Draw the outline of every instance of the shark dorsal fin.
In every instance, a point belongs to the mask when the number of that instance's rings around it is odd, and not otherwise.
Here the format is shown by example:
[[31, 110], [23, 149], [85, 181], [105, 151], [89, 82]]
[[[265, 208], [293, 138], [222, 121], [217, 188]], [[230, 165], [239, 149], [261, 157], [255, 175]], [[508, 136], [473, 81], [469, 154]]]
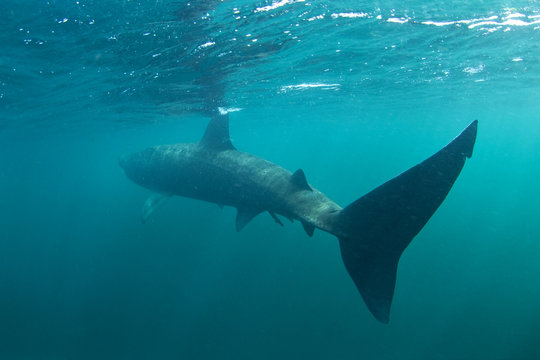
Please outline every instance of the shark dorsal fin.
[[233, 150], [235, 149], [231, 142], [229, 134], [229, 121], [228, 114], [223, 115], [219, 114], [215, 114], [212, 118], [208, 125], [204, 135], [200, 142], [203, 147], [219, 151], [228, 150]]
[[297, 190], [304, 190], [313, 191], [312, 189], [307, 182], [305, 175], [302, 169], [298, 169], [294, 174], [292, 174], [290, 179], [291, 183], [296, 189]]

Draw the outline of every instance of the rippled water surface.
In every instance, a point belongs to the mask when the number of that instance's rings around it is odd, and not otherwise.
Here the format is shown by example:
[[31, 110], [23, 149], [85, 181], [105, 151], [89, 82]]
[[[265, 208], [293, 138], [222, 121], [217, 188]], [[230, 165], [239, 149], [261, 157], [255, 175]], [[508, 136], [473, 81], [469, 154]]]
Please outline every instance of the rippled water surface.
[[[13, 359], [360, 359], [539, 359], [540, 233], [538, 226], [540, 157], [540, 7], [536, 1], [214, 1], [69, 1], [0, 1], [0, 331], [0, 358]], [[140, 224], [140, 209], [149, 192], [130, 183], [116, 163], [122, 155], [152, 145], [199, 140], [209, 117], [219, 109], [230, 111], [232, 141], [237, 148], [271, 160], [292, 171], [302, 167], [310, 183], [343, 206], [437, 151], [475, 119], [480, 120], [476, 150], [443, 205], [405, 252], [400, 263], [390, 325], [378, 324], [370, 315], [343, 267], [335, 237], [318, 231], [309, 239], [298, 223], [277, 226], [269, 216], [259, 216], [240, 233], [234, 231], [235, 210], [177, 197], [163, 205], [146, 225]]]
[[[40, 119], [54, 122], [55, 117], [83, 108], [94, 107], [94, 112], [149, 113], [149, 119], [157, 112], [170, 115], [199, 110], [213, 102], [239, 107], [274, 107], [274, 103], [305, 104], [305, 100], [331, 106], [346, 99], [362, 106], [393, 106], [407, 102], [454, 101], [506, 95], [509, 89], [537, 95], [538, 66], [540, 14], [534, 2], [510, 6], [505, 2], [491, 1], [473, 5], [468, 2], [437, 3], [409, 2], [366, 3], [343, 1], [330, 2], [278, 1], [273, 3], [212, 1], [196, 2], [142, 1], [112, 1], [106, 5], [93, 1], [16, 2], [7, 0], [0, 5], [4, 19], [1, 96], [3, 108], [26, 121], [20, 110], [33, 110]], [[44, 103], [57, 110], [45, 109]]]

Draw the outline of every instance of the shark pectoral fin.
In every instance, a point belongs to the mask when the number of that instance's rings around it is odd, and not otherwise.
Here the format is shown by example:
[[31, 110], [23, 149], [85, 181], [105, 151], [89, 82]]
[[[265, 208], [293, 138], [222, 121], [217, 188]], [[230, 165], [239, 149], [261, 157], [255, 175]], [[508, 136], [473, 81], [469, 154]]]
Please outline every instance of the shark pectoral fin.
[[236, 231], [238, 232], [244, 228], [246, 224], [250, 222], [254, 217], [258, 215], [261, 211], [248, 208], [238, 208], [237, 211], [238, 209], [236, 220]]
[[302, 221], [302, 224], [305, 231], [309, 237], [312, 237], [314, 233], [315, 227], [312, 225], [306, 222]]
[[144, 224], [157, 208], [162, 204], [169, 198], [173, 195], [170, 194], [158, 193], [154, 193], [147, 199], [143, 207], [142, 211], [142, 215], [141, 220]]
[[309, 185], [307, 181], [304, 173], [302, 169], [298, 169], [295, 173], [291, 175], [290, 181], [296, 190], [304, 190], [313, 191], [313, 190]]

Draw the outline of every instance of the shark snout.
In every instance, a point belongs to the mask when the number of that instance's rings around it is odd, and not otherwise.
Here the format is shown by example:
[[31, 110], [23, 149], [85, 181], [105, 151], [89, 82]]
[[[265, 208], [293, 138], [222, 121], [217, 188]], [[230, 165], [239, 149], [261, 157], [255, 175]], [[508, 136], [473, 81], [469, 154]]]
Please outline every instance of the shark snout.
[[121, 168], [125, 169], [125, 167], [127, 163], [127, 158], [129, 158], [125, 155], [122, 155], [118, 160], [118, 164]]

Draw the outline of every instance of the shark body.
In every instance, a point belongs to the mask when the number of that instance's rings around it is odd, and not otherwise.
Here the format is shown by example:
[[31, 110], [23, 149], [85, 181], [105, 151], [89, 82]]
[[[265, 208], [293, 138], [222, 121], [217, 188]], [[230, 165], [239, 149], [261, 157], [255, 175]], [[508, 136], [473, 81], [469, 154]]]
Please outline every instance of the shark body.
[[315, 227], [338, 237], [345, 266], [371, 312], [377, 320], [387, 324], [394, 291], [398, 261], [403, 251], [443, 201], [463, 167], [466, 158], [471, 156], [476, 137], [477, 121], [473, 122], [456, 138], [433, 156], [382, 185], [345, 207], [341, 207], [307, 182], [304, 172], [300, 169], [293, 173], [269, 161], [235, 149], [229, 138], [228, 115], [217, 115], [212, 118], [201, 141], [197, 143], [163, 145], [149, 148], [121, 159], [120, 164], [127, 176], [134, 182], [154, 192], [144, 205], [143, 212], [144, 222], [164, 200], [173, 195], [188, 197], [237, 208], [236, 228], [239, 232], [249, 221], [262, 212], [269, 212], [276, 222], [281, 223], [276, 214], [301, 222], [307, 234], [312, 237]]

